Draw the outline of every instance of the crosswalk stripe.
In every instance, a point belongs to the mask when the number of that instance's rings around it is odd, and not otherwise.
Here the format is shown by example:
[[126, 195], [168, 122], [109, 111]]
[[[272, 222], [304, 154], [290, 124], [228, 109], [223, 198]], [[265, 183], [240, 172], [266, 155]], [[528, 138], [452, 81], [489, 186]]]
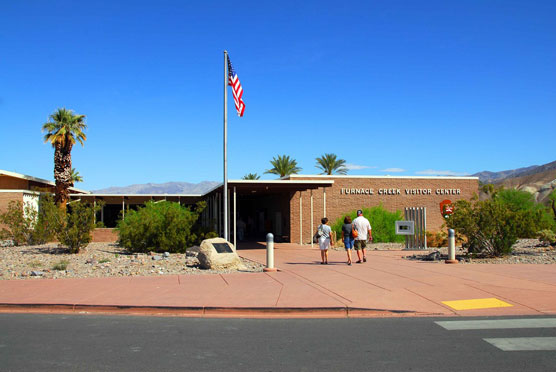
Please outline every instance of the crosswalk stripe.
[[493, 329], [531, 328], [551, 328], [556, 327], [556, 318], [535, 318], [533, 319], [509, 319], [475, 320], [447, 321], [436, 321], [435, 323], [448, 330], [470, 330]]
[[556, 351], [556, 337], [519, 337], [515, 338], [484, 338], [483, 340], [504, 351]]

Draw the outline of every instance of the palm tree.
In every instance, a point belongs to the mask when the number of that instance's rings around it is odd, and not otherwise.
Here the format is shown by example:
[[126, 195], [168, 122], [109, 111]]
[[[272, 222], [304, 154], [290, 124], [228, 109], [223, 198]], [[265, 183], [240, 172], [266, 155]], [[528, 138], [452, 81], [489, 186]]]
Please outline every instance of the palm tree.
[[249, 173], [241, 178], [244, 180], [259, 180], [260, 178], [260, 176], [256, 173]]
[[72, 168], [71, 171], [72, 186], [74, 186], [74, 183], [81, 182], [83, 182], [83, 178], [80, 176], [79, 171], [78, 171], [74, 168]]
[[286, 155], [281, 156], [279, 154], [276, 158], [275, 156], [272, 161], [270, 161], [273, 168], [264, 172], [271, 174], [276, 174], [280, 176], [280, 178], [288, 175], [295, 174], [299, 173], [302, 169], [298, 167], [295, 159], [290, 159], [290, 157]]
[[49, 116], [50, 121], [46, 123], [42, 126], [42, 131], [47, 132], [44, 137], [44, 142], [50, 142], [54, 149], [54, 164], [55, 192], [55, 202], [64, 210], [69, 198], [69, 189], [72, 185], [71, 149], [77, 140], [82, 146], [87, 138], [83, 131], [88, 127], [84, 122], [85, 115], [74, 114], [72, 110], [68, 110], [64, 108], [60, 108]]
[[317, 163], [316, 167], [324, 171], [320, 174], [332, 175], [333, 173], [342, 174], [347, 174], [348, 170], [345, 166], [345, 159], [337, 159], [337, 155], [333, 154], [324, 154], [324, 155], [316, 159]]

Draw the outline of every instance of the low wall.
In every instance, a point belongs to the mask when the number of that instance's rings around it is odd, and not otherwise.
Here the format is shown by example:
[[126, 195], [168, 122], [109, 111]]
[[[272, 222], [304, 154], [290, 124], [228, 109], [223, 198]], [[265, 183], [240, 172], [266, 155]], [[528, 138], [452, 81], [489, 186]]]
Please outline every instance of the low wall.
[[93, 238], [92, 242], [105, 242], [112, 243], [117, 241], [118, 239], [118, 235], [116, 231], [116, 229], [110, 228], [95, 228], [93, 231]]

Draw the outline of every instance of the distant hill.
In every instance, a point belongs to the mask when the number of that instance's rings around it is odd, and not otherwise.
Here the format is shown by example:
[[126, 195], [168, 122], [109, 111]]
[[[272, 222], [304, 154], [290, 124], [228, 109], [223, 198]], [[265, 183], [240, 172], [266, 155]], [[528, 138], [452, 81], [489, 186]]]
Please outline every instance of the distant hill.
[[533, 194], [538, 202], [546, 202], [548, 196], [556, 187], [556, 161], [539, 166], [538, 165], [499, 172], [493, 172], [485, 171], [477, 173], [473, 175], [479, 177], [480, 181], [484, 183], [491, 183], [509, 188], [515, 188], [521, 190], [527, 191]]
[[175, 182], [171, 182], [156, 184], [157, 183], [137, 184], [121, 187], [111, 187], [92, 191], [93, 193], [106, 194], [202, 194], [214, 187], [220, 184], [220, 182], [210, 181], [204, 181], [199, 183]]
[[475, 177], [479, 177], [479, 180], [484, 183], [494, 183], [500, 181], [509, 177], [514, 177], [520, 175], [521, 173], [531, 171], [539, 167], [538, 165], [534, 165], [527, 167], [521, 168], [496, 172], [486, 171], [479, 172], [471, 175]]

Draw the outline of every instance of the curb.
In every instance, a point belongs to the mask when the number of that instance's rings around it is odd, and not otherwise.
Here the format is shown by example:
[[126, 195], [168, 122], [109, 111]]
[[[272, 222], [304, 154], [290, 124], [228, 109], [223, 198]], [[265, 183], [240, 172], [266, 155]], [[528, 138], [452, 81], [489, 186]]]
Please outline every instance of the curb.
[[82, 314], [101, 314], [112, 315], [116, 314], [127, 315], [154, 316], [168, 316], [202, 318], [378, 318], [444, 316], [444, 314], [436, 313], [421, 313], [413, 311], [342, 307], [289, 307], [285, 308], [263, 307], [190, 307], [152, 306], [110, 305], [58, 304], [44, 304], [38, 303], [18, 304], [0, 303], [0, 313], [42, 313], [65, 314], [69, 313]]

